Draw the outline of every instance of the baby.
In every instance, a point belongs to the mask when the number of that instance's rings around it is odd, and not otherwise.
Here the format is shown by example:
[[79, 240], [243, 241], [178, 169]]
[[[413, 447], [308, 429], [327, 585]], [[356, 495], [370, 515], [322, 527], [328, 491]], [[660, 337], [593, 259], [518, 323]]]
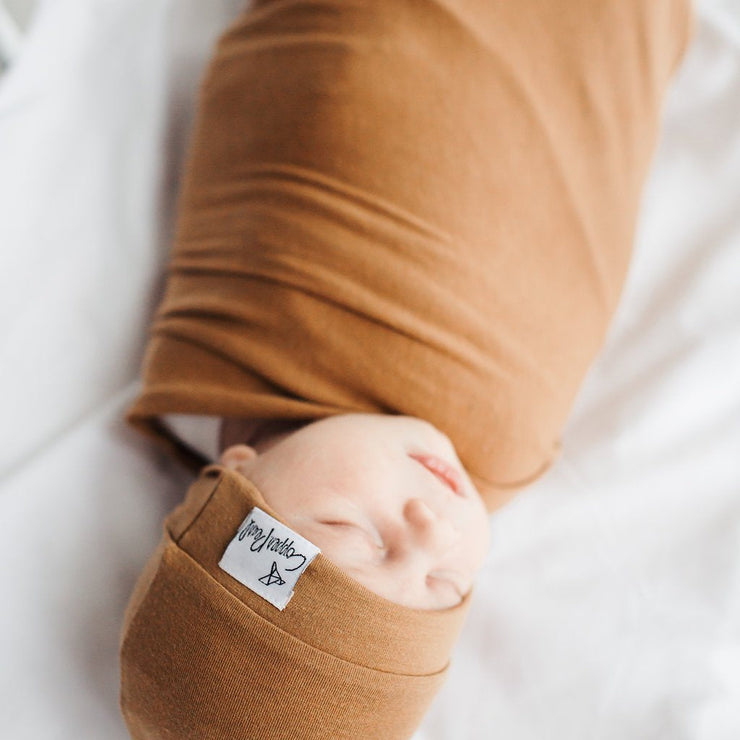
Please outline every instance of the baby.
[[428, 423], [411, 417], [364, 414], [337, 415], [304, 426], [297, 431], [284, 431], [255, 442], [253, 447], [241, 444], [228, 447], [221, 456], [221, 464], [244, 475], [257, 486], [268, 503], [290, 527], [320, 547], [321, 552], [367, 588], [396, 603], [419, 609], [442, 609], [457, 605], [472, 587], [473, 578], [487, 551], [489, 529], [484, 505], [448, 438]]
[[[664, 93], [689, 41], [691, 20], [689, 0], [430, 1], [258, 0], [222, 35], [206, 73], [183, 183], [166, 291], [154, 321], [146, 355], [142, 390], [129, 412], [128, 420], [196, 470], [213, 459], [166, 521], [162, 541], [143, 572], [128, 608], [122, 643], [122, 708], [136, 738], [409, 738], [442, 681], [470, 599], [472, 580], [489, 544], [486, 512], [493, 512], [551, 465], [576, 394], [607, 333], [628, 269], [640, 197], [656, 141]], [[192, 417], [211, 425], [209, 449], [176, 429], [178, 419]]]

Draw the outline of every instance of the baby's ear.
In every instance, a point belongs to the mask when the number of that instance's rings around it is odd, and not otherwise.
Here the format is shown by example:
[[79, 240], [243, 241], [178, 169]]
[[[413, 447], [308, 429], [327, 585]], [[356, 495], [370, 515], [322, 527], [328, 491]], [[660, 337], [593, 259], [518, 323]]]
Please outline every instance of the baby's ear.
[[227, 468], [244, 472], [245, 464], [257, 457], [258, 453], [254, 448], [245, 444], [239, 444], [228, 447], [221, 455], [220, 464]]

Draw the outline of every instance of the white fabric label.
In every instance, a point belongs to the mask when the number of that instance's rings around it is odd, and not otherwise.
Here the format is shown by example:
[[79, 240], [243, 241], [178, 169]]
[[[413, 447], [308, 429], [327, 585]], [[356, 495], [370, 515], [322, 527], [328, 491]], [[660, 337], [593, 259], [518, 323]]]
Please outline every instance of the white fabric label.
[[243, 584], [282, 611], [293, 596], [293, 590], [299, 578], [320, 550], [312, 543], [255, 506], [242, 523], [234, 537], [227, 547], [219, 563], [219, 567]]

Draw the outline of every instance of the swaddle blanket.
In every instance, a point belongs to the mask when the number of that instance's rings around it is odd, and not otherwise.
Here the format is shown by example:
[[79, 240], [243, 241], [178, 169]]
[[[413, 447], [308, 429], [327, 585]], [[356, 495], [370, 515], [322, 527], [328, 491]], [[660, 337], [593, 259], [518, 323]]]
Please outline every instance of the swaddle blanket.
[[626, 275], [644, 178], [655, 146], [664, 91], [688, 43], [692, 21], [688, 0], [613, 0], [606, 2], [467, 2], [284, 0], [257, 2], [222, 35], [204, 79], [184, 183], [166, 294], [156, 319], [146, 361], [143, 391], [129, 415], [134, 424], [165, 437], [157, 416], [170, 412], [253, 418], [314, 418], [350, 410], [407, 414], [427, 419], [450, 437], [492, 509], [548, 467], [557, 453], [559, 436], [582, 379], [602, 343]]

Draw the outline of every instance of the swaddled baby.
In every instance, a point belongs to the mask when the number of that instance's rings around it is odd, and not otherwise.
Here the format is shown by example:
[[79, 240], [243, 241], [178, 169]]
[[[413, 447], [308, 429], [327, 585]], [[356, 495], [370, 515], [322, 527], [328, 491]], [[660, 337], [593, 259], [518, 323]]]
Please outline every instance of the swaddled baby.
[[121, 705], [130, 733], [137, 738], [405, 738], [411, 735], [445, 676], [451, 651], [469, 607], [472, 581], [488, 547], [488, 527], [483, 502], [458, 460], [450, 441], [429, 423], [411, 417], [362, 414], [332, 416], [292, 430], [267, 433], [252, 446], [240, 444], [226, 448], [218, 465], [206, 466], [181, 505], [166, 519], [162, 541], [141, 575], [127, 609], [121, 649]]
[[[122, 649], [122, 707], [134, 737], [401, 738], [411, 735], [444, 675], [487, 541], [485, 510], [493, 511], [545, 471], [557, 455], [560, 434], [586, 372], [603, 342], [627, 272], [642, 188], [657, 138], [663, 94], [688, 43], [691, 20], [688, 0], [522, 1], [260, 0], [222, 35], [203, 82], [183, 185], [165, 296], [152, 326], [141, 393], [130, 411], [129, 420], [196, 469], [207, 461], [167, 427], [172, 414], [224, 420], [220, 465], [206, 468], [166, 524], [162, 542], [142, 576], [128, 610]], [[286, 550], [301, 566], [289, 576], [282, 559]]]

